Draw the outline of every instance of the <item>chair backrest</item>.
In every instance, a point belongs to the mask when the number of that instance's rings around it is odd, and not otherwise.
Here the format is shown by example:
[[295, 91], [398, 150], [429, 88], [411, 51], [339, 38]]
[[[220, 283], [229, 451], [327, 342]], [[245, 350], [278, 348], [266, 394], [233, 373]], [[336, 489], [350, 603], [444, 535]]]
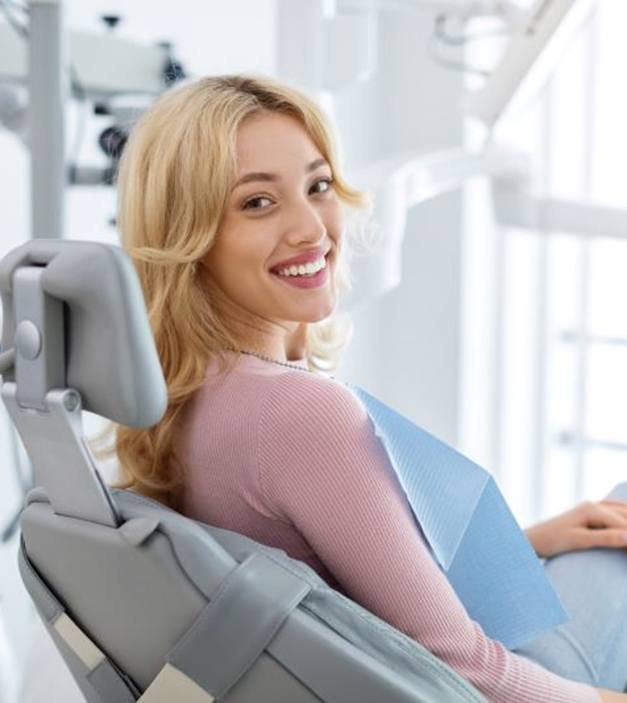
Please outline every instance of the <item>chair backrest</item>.
[[0, 261], [0, 291], [4, 312], [1, 396], [33, 463], [36, 484], [21, 516], [20, 572], [43, 620], [87, 700], [100, 703], [179, 701], [276, 702], [350, 701], [398, 703], [484, 701], [483, 697], [457, 674], [415, 642], [331, 588], [306, 564], [236, 533], [198, 523], [130, 491], [110, 491], [102, 480], [82, 434], [81, 408], [124, 424], [146, 428], [159, 421], [165, 411], [167, 395], [138, 280], [131, 262], [118, 247], [90, 242], [31, 240]]

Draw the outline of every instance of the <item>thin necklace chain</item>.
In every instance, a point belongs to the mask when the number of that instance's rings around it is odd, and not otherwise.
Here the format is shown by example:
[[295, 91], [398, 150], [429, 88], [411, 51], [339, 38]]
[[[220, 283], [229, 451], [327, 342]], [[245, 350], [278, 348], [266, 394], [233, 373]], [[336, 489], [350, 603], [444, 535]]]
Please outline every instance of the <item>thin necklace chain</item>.
[[259, 353], [251, 351], [232, 348], [227, 347], [227, 350], [237, 352], [237, 353], [251, 355], [266, 361], [290, 368], [311, 373], [313, 372], [310, 369], [290, 363], [284, 362], [271, 358]]

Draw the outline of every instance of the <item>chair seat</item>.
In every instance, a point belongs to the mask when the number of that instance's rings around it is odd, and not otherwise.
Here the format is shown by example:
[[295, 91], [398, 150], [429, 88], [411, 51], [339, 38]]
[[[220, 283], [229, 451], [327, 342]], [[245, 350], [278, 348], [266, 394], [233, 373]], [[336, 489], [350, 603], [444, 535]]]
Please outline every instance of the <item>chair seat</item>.
[[[123, 522], [117, 529], [55, 514], [41, 488], [30, 493], [22, 519], [23, 538], [29, 561], [73, 618], [141, 692], [149, 686], [180, 641], [189, 634], [220, 587], [252, 556], [260, 555], [304, 584], [304, 594], [264, 649], [219, 700], [230, 701], [368, 701], [436, 701], [440, 703], [485, 700], [468, 683], [419, 644], [329, 586], [307, 564], [290, 558], [284, 551], [263, 545], [243, 535], [188, 519], [165, 506], [130, 491], [113, 490], [110, 495]], [[229, 632], [220, 641], [224, 647], [214, 645], [203, 654], [221, 671], [228, 666], [228, 645], [235, 646]], [[241, 643], [254, 628], [252, 622], [238, 622], [238, 612], [228, 612], [229, 623]], [[198, 640], [211, 642], [210, 632]], [[29, 588], [36, 602], [38, 595]]]

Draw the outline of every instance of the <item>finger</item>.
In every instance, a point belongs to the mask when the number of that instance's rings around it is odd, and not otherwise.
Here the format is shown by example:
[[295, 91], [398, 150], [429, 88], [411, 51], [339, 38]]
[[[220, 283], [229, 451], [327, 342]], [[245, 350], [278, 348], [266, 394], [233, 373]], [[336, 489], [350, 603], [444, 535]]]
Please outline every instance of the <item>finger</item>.
[[618, 510], [622, 512], [627, 512], [627, 502], [625, 501], [604, 500], [599, 502], [600, 504], [612, 509]]
[[627, 532], [623, 529], [608, 528], [606, 529], [590, 529], [580, 528], [575, 531], [572, 549], [586, 549], [596, 547], [619, 548], [627, 548]]
[[586, 513], [586, 522], [588, 527], [607, 528], [627, 528], [627, 514], [618, 510], [614, 507], [605, 506], [600, 503], [592, 503], [587, 506]]
[[601, 505], [622, 515], [627, 516], [627, 502], [617, 501], [611, 501], [600, 501]]

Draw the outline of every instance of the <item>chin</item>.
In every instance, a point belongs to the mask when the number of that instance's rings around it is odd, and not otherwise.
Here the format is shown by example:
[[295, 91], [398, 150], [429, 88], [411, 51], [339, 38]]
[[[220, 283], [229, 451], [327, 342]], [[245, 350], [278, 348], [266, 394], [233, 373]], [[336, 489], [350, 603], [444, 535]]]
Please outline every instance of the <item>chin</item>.
[[330, 305], [323, 310], [319, 310], [318, 312], [311, 315], [307, 317], [306, 322], [313, 323], [319, 322], [328, 318], [333, 313], [335, 309], [335, 305]]

